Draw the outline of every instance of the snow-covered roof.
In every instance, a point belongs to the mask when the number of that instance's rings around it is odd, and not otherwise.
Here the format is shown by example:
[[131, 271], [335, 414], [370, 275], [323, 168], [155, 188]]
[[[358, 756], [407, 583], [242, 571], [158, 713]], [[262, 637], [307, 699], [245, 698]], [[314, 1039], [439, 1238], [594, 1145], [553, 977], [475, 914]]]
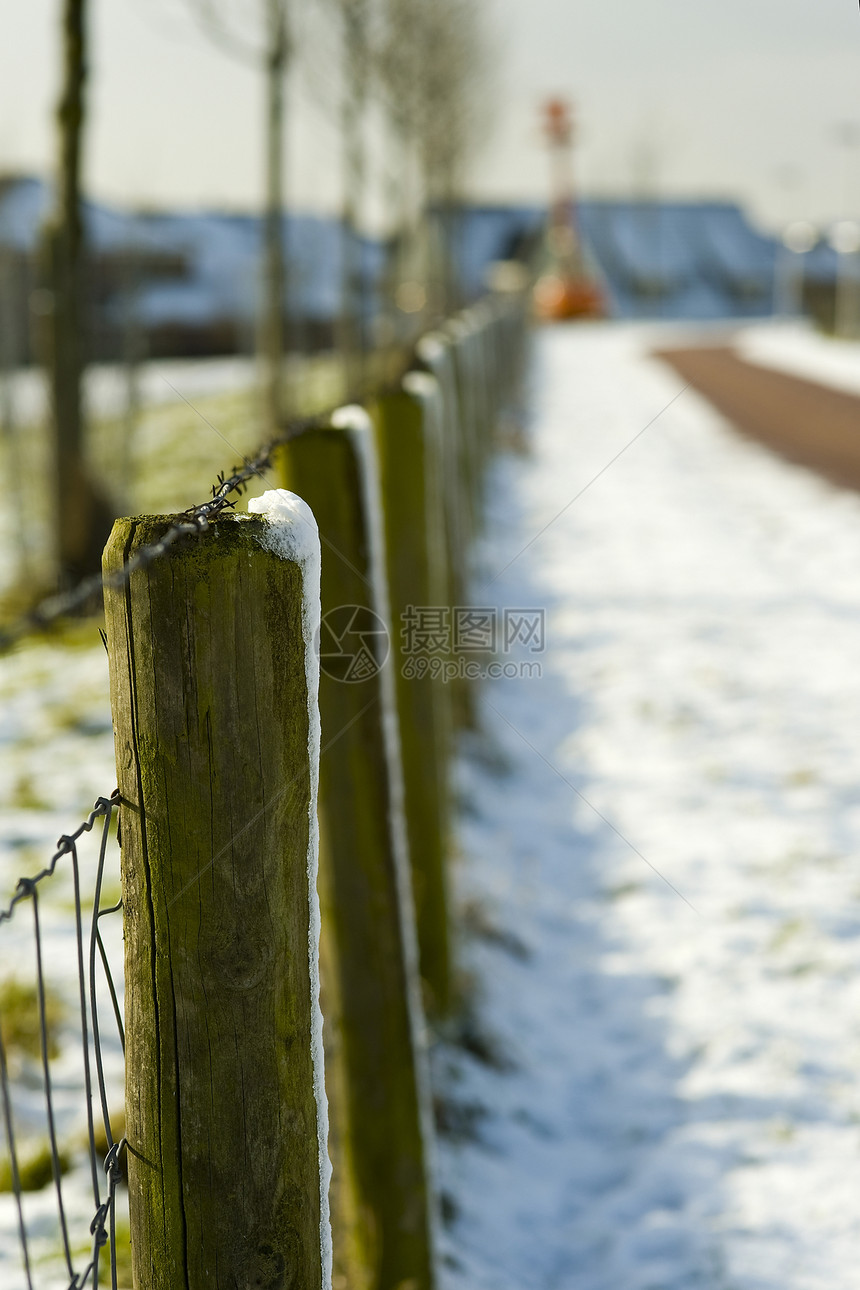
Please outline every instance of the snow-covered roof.
[[[777, 242], [754, 229], [739, 206], [727, 201], [652, 201], [588, 200], [578, 205], [578, 218], [586, 246], [602, 274], [614, 311], [623, 315], [658, 313], [665, 317], [715, 317], [756, 315], [770, 312]], [[256, 313], [260, 276], [262, 224], [258, 216], [204, 210], [160, 213], [133, 213], [90, 201], [84, 209], [88, 232], [96, 251], [109, 255], [135, 245], [144, 253], [173, 256], [184, 269], [170, 280], [148, 282], [140, 296], [148, 323], [204, 323], [215, 318], [252, 319]], [[287, 305], [292, 314], [324, 322], [337, 316], [342, 291], [343, 233], [336, 218], [291, 212], [282, 223], [287, 267]], [[487, 267], [493, 261], [513, 256], [538, 235], [547, 218], [545, 209], [535, 206], [483, 206], [468, 206], [458, 219], [456, 255], [465, 298], [473, 299], [484, 290]], [[0, 183], [0, 243], [32, 250], [49, 204], [49, 189], [38, 179], [22, 178]], [[362, 238], [361, 261], [368, 303], [381, 279], [385, 251], [381, 243]], [[836, 254], [824, 243], [805, 258], [809, 278], [833, 281]]]

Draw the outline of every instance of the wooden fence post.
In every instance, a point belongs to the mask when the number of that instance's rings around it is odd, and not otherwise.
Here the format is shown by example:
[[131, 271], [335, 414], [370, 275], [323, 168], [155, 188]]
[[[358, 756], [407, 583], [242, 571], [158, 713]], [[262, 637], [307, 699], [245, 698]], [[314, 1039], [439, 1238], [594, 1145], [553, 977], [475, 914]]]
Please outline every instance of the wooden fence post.
[[[253, 1286], [324, 1290], [330, 1284], [325, 1103], [316, 958], [318, 911], [315, 886], [317, 717], [315, 668], [313, 519], [297, 498], [299, 513], [292, 523], [247, 516], [218, 519], [201, 535], [180, 540], [122, 587], [106, 590], [106, 614], [121, 812], [126, 991], [127, 1122], [132, 1246], [135, 1290], [230, 1290]], [[171, 526], [171, 516], [117, 520], [103, 559], [108, 576]]]
[[[493, 310], [489, 302], [483, 301], [473, 307], [469, 314], [475, 324], [474, 347], [475, 380], [479, 391], [480, 419], [477, 447], [479, 478], [483, 476], [492, 443], [497, 415], [499, 411], [498, 386], [501, 376], [492, 369], [490, 348], [495, 320]], [[479, 522], [482, 515], [479, 510]]]
[[[471, 432], [464, 429], [463, 372], [455, 357], [456, 342], [442, 332], [432, 332], [423, 337], [416, 347], [416, 358], [439, 383], [442, 406], [441, 426], [443, 491], [447, 541], [449, 596], [453, 608], [468, 606], [471, 582], [470, 573], [471, 539], [476, 527], [473, 507], [475, 499], [472, 481]], [[474, 728], [476, 721], [474, 686], [468, 679], [458, 678], [452, 684], [454, 720], [457, 728]]]
[[384, 516], [391, 617], [391, 646], [399, 719], [404, 782], [405, 810], [425, 1005], [433, 1017], [446, 1014], [451, 1001], [451, 972], [445, 867], [449, 825], [447, 771], [451, 720], [448, 712], [449, 688], [431, 668], [439, 647], [421, 650], [421, 614], [448, 613], [443, 569], [445, 534], [437, 445], [428, 422], [433, 414], [430, 400], [440, 398], [436, 379], [422, 372], [406, 377], [401, 390], [380, 396], [371, 407], [377, 438]]
[[417, 358], [438, 381], [442, 392], [443, 412], [442, 421], [443, 471], [451, 597], [454, 604], [464, 604], [468, 583], [467, 550], [470, 521], [467, 511], [468, 501], [466, 490], [467, 471], [461, 424], [461, 411], [458, 395], [456, 372], [449, 339], [440, 333], [429, 333], [420, 340], [416, 348]]
[[463, 498], [464, 532], [467, 547], [471, 545], [477, 526], [477, 442], [479, 431], [479, 414], [478, 392], [471, 360], [471, 347], [474, 329], [468, 315], [459, 315], [449, 321], [442, 333], [452, 371], [456, 413], [455, 422], [458, 445], [458, 463]]
[[388, 624], [385, 565], [371, 426], [361, 409], [344, 409], [332, 426], [310, 430], [289, 441], [282, 453], [285, 482], [308, 499], [317, 517], [323, 548], [320, 704], [323, 746], [320, 787], [323, 994], [330, 1111], [335, 1290], [428, 1290], [434, 1283], [430, 1182], [428, 1178], [429, 1105], [408, 854], [406, 849], [392, 679], [381, 666], [387, 647], [376, 619]]

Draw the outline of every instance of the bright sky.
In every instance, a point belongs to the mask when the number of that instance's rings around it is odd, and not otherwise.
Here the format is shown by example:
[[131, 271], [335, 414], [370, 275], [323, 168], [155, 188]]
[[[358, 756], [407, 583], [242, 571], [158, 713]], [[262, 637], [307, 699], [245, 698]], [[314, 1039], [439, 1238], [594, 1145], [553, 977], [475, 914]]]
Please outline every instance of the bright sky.
[[[546, 167], [537, 121], [537, 104], [550, 92], [575, 99], [581, 124], [577, 171], [585, 192], [711, 194], [739, 197], [764, 222], [860, 215], [860, 11], [854, 0], [534, 0], [489, 0], [496, 72], [487, 92], [496, 126], [472, 174], [472, 196], [490, 199], [545, 199]], [[91, 192], [103, 198], [152, 204], [222, 204], [252, 207], [261, 191], [261, 88], [256, 74], [213, 48], [189, 20], [185, 0], [91, 0], [93, 53], [87, 169]], [[60, 0], [0, 0], [0, 170], [47, 171], [52, 154], [52, 109], [56, 94]], [[289, 158], [290, 185], [296, 202], [306, 208], [334, 208], [338, 199], [336, 80], [318, 43], [312, 66], [293, 87]], [[295, 7], [320, 11], [324, 0], [294, 0]]]

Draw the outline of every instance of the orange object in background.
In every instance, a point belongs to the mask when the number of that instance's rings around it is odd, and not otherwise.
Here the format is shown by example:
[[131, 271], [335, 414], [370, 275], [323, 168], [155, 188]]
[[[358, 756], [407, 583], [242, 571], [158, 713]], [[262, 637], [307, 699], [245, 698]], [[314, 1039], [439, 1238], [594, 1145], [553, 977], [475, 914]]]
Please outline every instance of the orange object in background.
[[545, 250], [547, 268], [535, 285], [533, 296], [535, 316], [545, 321], [555, 321], [604, 317], [606, 312], [603, 292], [589, 272], [577, 229], [572, 160], [574, 126], [572, 106], [564, 99], [553, 96], [543, 106], [544, 132], [549, 146], [551, 173], [551, 199]]
[[596, 284], [586, 279], [566, 278], [550, 272], [541, 276], [536, 283], [533, 292], [534, 315], [542, 321], [557, 321], [604, 317], [606, 312], [603, 296]]

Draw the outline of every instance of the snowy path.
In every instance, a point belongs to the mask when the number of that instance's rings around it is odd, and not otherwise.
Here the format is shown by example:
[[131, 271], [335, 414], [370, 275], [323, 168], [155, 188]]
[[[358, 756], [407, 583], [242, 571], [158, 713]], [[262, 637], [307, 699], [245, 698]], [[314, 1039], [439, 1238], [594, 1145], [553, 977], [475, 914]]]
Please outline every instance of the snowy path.
[[[678, 394], [679, 378], [647, 357], [647, 329], [597, 326], [548, 330], [538, 338], [531, 454], [501, 460], [494, 477], [482, 604], [547, 607], [543, 677], [487, 684], [481, 708], [486, 733], [464, 759], [459, 889], [473, 930], [463, 958], [477, 989], [483, 1060], [453, 1046], [437, 1054], [457, 1134], [442, 1141], [440, 1159], [449, 1220], [444, 1238], [452, 1290], [845, 1290], [856, 1285], [860, 1258], [860, 498], [840, 492], [733, 435], [693, 391]], [[588, 483], [663, 408], [662, 414], [594, 483]]]

